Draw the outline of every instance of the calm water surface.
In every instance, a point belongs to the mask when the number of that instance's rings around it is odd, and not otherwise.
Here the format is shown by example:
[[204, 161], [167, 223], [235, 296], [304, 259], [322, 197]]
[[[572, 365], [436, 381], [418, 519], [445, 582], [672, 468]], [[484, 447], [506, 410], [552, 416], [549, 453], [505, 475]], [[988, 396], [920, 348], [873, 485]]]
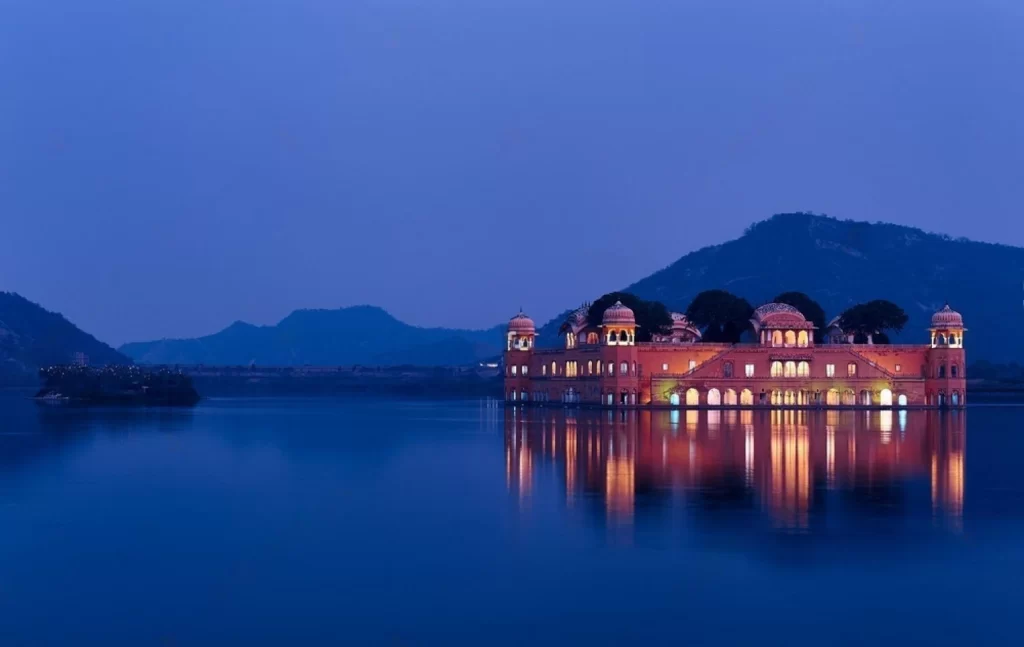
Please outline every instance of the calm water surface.
[[1024, 408], [981, 407], [958, 413], [582, 412], [506, 410], [492, 403], [377, 400], [212, 400], [190, 411], [41, 409], [19, 397], [0, 394], [0, 644], [188, 645], [261, 644], [621, 644], [635, 639], [651, 643], [852, 644], [902, 642], [941, 644], [1019, 644], [1024, 576]]

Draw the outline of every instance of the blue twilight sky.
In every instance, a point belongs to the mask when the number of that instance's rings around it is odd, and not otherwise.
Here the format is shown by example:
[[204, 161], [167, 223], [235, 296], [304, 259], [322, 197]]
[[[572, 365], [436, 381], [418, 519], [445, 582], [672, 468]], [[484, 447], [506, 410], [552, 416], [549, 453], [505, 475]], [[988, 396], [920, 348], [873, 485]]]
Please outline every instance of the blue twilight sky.
[[696, 248], [737, 236], [751, 222], [781, 211], [808, 210], [846, 218], [891, 221], [984, 240], [1024, 245], [1024, 3], [1017, 0], [750, 1], [708, 0], [0, 0], [0, 289], [19, 291], [109, 342], [211, 333], [238, 319], [272, 324], [296, 308], [374, 303], [415, 325], [486, 326], [504, 320], [521, 305], [539, 319], [644, 276]]

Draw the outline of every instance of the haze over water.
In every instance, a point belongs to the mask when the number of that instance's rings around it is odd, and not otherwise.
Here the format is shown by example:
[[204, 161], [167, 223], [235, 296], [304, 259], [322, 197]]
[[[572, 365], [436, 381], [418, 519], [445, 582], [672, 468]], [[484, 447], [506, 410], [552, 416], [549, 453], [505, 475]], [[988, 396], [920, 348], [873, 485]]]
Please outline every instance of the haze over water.
[[938, 644], [1012, 642], [1021, 629], [1017, 585], [1024, 573], [1024, 475], [1021, 471], [1023, 408], [976, 406], [965, 412], [625, 412], [504, 409], [488, 401], [433, 402], [365, 399], [207, 400], [192, 410], [75, 410], [40, 408], [20, 397], [0, 396], [0, 640], [5, 644], [505, 644], [577, 642], [620, 644], [633, 639], [654, 643], [849, 644], [902, 641]]

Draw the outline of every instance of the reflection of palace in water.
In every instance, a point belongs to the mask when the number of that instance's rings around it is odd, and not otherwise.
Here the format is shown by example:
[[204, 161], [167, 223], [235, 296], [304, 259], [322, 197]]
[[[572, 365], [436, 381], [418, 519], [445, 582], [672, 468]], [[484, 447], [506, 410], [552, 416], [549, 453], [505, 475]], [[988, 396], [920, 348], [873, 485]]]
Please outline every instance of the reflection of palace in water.
[[[712, 411], [574, 411], [510, 408], [505, 411], [505, 447], [509, 487], [524, 497], [531, 495], [537, 468], [554, 462], [563, 471], [567, 498], [600, 497], [610, 522], [630, 523], [638, 501], [648, 496], [714, 497], [716, 505], [759, 506], [777, 527], [806, 528], [825, 512], [819, 507], [829, 494], [847, 494], [856, 506], [884, 509], [904, 500], [902, 490], [912, 484], [930, 484], [931, 515], [959, 529], [964, 501], [965, 412], [750, 410]], [[929, 514], [923, 505], [916, 513]]]

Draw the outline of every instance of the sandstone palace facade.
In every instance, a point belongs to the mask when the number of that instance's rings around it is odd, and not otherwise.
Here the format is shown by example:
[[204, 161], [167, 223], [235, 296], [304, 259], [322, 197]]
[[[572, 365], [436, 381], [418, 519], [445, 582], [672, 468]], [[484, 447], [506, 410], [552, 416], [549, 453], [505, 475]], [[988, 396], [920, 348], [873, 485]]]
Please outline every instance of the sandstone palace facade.
[[716, 344], [700, 342], [700, 332], [680, 314], [674, 312], [671, 332], [637, 344], [634, 312], [619, 302], [605, 310], [601, 326], [588, 326], [586, 307], [576, 310], [561, 327], [564, 348], [536, 349], [536, 324], [522, 312], [509, 321], [504, 359], [506, 401], [521, 403], [565, 402], [611, 407], [654, 406], [696, 408], [801, 407], [963, 407], [966, 402], [964, 327], [962, 316], [947, 306], [932, 315], [929, 343], [920, 345], [856, 344], [833, 321], [824, 335], [825, 344], [814, 343], [814, 327], [795, 307], [771, 302], [756, 309], [751, 322], [757, 342], [746, 344]]

